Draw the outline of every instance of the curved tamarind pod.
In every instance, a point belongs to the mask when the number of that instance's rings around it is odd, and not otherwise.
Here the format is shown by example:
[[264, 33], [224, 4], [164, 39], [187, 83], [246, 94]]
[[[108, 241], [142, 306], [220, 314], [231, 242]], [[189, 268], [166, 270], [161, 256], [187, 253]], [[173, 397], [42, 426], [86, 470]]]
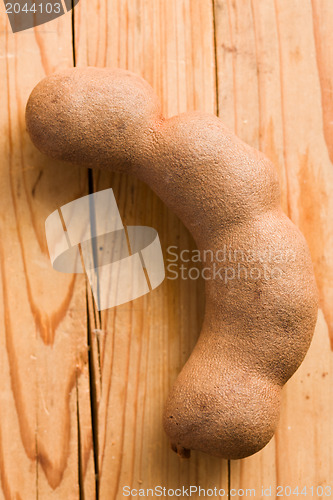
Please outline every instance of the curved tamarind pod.
[[[43, 152], [55, 158], [89, 166], [131, 173], [145, 181], [180, 218], [191, 232], [203, 256], [206, 249], [215, 257], [205, 264], [212, 278], [206, 280], [206, 309], [203, 327], [198, 341], [169, 395], [164, 412], [164, 427], [171, 440], [173, 449], [185, 457], [191, 448], [229, 459], [243, 458], [260, 450], [272, 437], [278, 421], [281, 389], [303, 360], [311, 341], [317, 317], [317, 292], [308, 248], [301, 233], [281, 210], [278, 178], [275, 169], [265, 156], [247, 145], [230, 132], [216, 116], [197, 112], [187, 113], [168, 119], [163, 119], [158, 101], [151, 87], [141, 78], [129, 72], [117, 69], [77, 68], [49, 76], [40, 82], [30, 96], [26, 111], [27, 129], [35, 145]], [[219, 262], [218, 255], [222, 248], [253, 258], [241, 259], [241, 272], [229, 280], [230, 266], [237, 267], [234, 261]], [[278, 265], [267, 254], [272, 251], [282, 257]], [[224, 274], [216, 274], [216, 266], [225, 270]]]

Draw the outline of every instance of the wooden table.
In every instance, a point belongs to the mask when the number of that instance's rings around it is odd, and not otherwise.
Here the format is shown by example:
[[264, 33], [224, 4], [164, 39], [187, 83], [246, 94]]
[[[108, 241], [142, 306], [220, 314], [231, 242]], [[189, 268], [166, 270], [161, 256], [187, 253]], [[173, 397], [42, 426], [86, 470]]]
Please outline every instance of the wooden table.
[[[300, 498], [327, 498], [317, 486], [333, 485], [333, 374], [332, 370], [333, 322], [333, 201], [332, 194], [333, 178], [333, 2], [329, 0], [197, 0], [80, 0], [72, 17], [69, 13], [37, 28], [12, 34], [2, 3], [0, 7], [0, 73], [1, 167], [0, 190], [1, 256], [0, 317], [0, 499], [94, 499], [107, 500], [123, 498], [123, 487], [140, 488], [196, 486], [225, 489], [218, 498], [250, 496], [249, 489], [255, 489], [256, 498], [263, 498], [261, 487], [272, 488], [271, 496], [275, 498], [278, 486], [308, 490]], [[56, 208], [89, 192], [112, 187], [126, 225], [148, 225], [158, 230], [164, 251], [169, 245], [194, 249], [193, 240], [180, 222], [145, 185], [127, 176], [94, 173], [89, 182], [87, 169], [70, 167], [44, 157], [33, 147], [25, 131], [24, 110], [29, 93], [41, 77], [74, 64], [82, 66], [90, 65], [127, 68], [147, 78], [160, 97], [167, 116], [194, 109], [215, 113], [245, 141], [265, 152], [274, 162], [281, 178], [283, 208], [304, 233], [312, 254], [321, 301], [318, 322], [312, 345], [302, 366], [284, 390], [281, 419], [276, 436], [264, 450], [249, 459], [229, 462], [194, 452], [190, 460], [181, 460], [171, 451], [161, 423], [163, 405], [169, 389], [189, 355], [198, 337], [204, 310], [202, 281], [196, 280], [167, 280], [150, 294], [122, 306], [97, 314], [84, 275], [66, 275], [52, 270], [48, 254], [44, 228], [45, 218]]]

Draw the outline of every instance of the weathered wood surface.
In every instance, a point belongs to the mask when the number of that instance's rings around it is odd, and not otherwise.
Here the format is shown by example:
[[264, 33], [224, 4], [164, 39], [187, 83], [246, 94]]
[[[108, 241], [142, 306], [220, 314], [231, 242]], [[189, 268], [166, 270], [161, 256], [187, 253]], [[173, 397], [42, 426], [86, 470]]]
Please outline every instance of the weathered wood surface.
[[[333, 122], [332, 95], [333, 89], [332, 40], [333, 3], [327, 0], [185, 0], [81, 0], [74, 11], [74, 25], [70, 13], [38, 28], [12, 35], [2, 3], [0, 7], [0, 67], [1, 179], [0, 188], [1, 258], [0, 395], [0, 499], [96, 499], [122, 498], [122, 486], [137, 488], [199, 486], [203, 488], [256, 489], [256, 498], [261, 498], [261, 487], [278, 486], [315, 487], [333, 482], [332, 381], [333, 300], [332, 191]], [[89, 192], [88, 172], [83, 168], [71, 168], [44, 157], [31, 145], [24, 128], [24, 106], [30, 91], [44, 75], [73, 64], [73, 39], [76, 64], [127, 68], [140, 74], [150, 82], [160, 97], [167, 117], [194, 108], [218, 114], [242, 139], [265, 152], [274, 162], [280, 174], [283, 208], [304, 233], [311, 249], [322, 305], [313, 343], [301, 368], [284, 389], [282, 416], [276, 436], [263, 451], [245, 460], [228, 463], [196, 452], [189, 461], [182, 461], [171, 451], [161, 425], [162, 407], [169, 389], [196, 342], [203, 315], [203, 284], [197, 281], [167, 280], [149, 295], [97, 315], [83, 276], [68, 276], [52, 270], [47, 253], [44, 229], [45, 218], [56, 208]], [[163, 247], [195, 248], [191, 237], [179, 221], [146, 186], [127, 176], [93, 173], [94, 190], [113, 187], [123, 221], [128, 225], [145, 224], [157, 228]]]
[[332, 363], [333, 357], [331, 349], [333, 336], [332, 321], [332, 266], [333, 262], [332, 229], [333, 207], [332, 203], [333, 171], [329, 155], [332, 149], [333, 109], [325, 104], [332, 89], [333, 76], [332, 57], [332, 33], [329, 26], [333, 19], [333, 3], [314, 0], [312, 4], [307, 1], [244, 1], [226, 2], [218, 0], [215, 6], [220, 115], [245, 141], [259, 148], [273, 160], [279, 172], [283, 191], [283, 206], [288, 215], [300, 228], [308, 241], [314, 264], [321, 302], [321, 308], [313, 343], [303, 364], [284, 390], [281, 420], [275, 439], [261, 452], [251, 458], [231, 464], [231, 488], [277, 485], [296, 487], [324, 485], [333, 480]]
[[87, 177], [85, 172], [54, 164], [38, 153], [29, 140], [25, 131], [24, 113], [25, 103], [34, 85], [48, 73], [72, 65], [71, 32], [70, 17], [63, 16], [51, 24], [12, 35], [1, 4], [0, 42], [1, 164], [0, 203], [1, 239], [0, 247], [1, 277], [0, 391], [1, 395], [0, 416], [0, 452], [1, 498], [9, 499], [50, 498], [79, 498], [79, 473], [78, 462], [79, 448], [77, 414], [79, 402], [83, 409], [81, 442], [91, 447], [87, 351], [86, 304], [84, 293], [85, 281], [83, 276], [73, 276], [54, 272], [50, 264], [46, 243], [44, 225], [46, 217], [59, 206], [87, 192]]

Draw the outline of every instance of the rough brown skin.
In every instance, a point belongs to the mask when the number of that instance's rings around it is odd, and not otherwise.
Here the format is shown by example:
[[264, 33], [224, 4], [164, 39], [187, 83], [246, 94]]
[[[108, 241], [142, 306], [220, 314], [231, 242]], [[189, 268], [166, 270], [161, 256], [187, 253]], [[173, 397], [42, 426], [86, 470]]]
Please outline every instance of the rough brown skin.
[[[173, 449], [183, 456], [188, 456], [191, 448], [229, 459], [239, 459], [257, 452], [269, 442], [278, 422], [281, 388], [300, 365], [309, 347], [317, 318], [317, 292], [308, 248], [301, 233], [281, 210], [278, 178], [273, 165], [259, 152], [245, 144], [225, 128], [220, 119], [212, 115], [194, 112], [180, 115], [167, 120], [162, 117], [158, 101], [151, 87], [141, 78], [129, 72], [117, 69], [75, 68], [50, 76], [39, 83], [30, 96], [26, 111], [27, 129], [35, 145], [43, 152], [55, 158], [84, 165], [134, 174], [147, 183], [181, 219], [193, 235], [200, 251], [226, 248], [246, 252], [263, 253], [269, 249], [288, 255], [293, 250], [294, 255], [278, 265], [267, 258], [240, 262], [245, 269], [237, 278], [227, 281], [218, 277], [206, 281], [206, 310], [202, 332], [195, 348], [180, 374], [167, 400], [164, 415], [164, 427], [171, 440]], [[236, 267], [236, 262], [219, 262], [215, 259], [205, 262], [205, 267]], [[246, 279], [245, 272], [255, 268], [261, 274], [259, 279]], [[279, 276], [267, 278], [275, 266], [281, 270]]]

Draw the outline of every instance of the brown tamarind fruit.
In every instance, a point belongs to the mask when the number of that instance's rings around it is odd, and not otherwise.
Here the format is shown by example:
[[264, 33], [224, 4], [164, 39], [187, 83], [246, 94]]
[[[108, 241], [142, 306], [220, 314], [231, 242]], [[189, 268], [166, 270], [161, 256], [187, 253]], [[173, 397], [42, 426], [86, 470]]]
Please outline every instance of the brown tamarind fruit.
[[[301, 363], [309, 347], [317, 318], [317, 292], [309, 251], [303, 236], [281, 209], [278, 177], [274, 166], [263, 154], [244, 143], [227, 129], [217, 116], [200, 112], [192, 112], [166, 119], [162, 115], [158, 100], [149, 84], [133, 73], [118, 69], [101, 69], [89, 67], [69, 69], [43, 79], [32, 92], [26, 107], [27, 130], [38, 149], [51, 157], [90, 167], [123, 172], [134, 175], [149, 185], [157, 194], [180, 218], [192, 234], [201, 253], [209, 250], [214, 257], [204, 265], [209, 267], [214, 278], [205, 280], [206, 308], [203, 326], [198, 342], [170, 392], [164, 411], [164, 426], [174, 449], [184, 457], [193, 449], [230, 459], [244, 458], [263, 448], [273, 436], [279, 417], [281, 389]], [[253, 257], [241, 261], [243, 271], [228, 281], [213, 273], [213, 269], [230, 266], [230, 262], [220, 263], [216, 255], [222, 247], [239, 254]], [[272, 272], [278, 264], [267, 257], [269, 251], [289, 258], [281, 258], [276, 275]]]

